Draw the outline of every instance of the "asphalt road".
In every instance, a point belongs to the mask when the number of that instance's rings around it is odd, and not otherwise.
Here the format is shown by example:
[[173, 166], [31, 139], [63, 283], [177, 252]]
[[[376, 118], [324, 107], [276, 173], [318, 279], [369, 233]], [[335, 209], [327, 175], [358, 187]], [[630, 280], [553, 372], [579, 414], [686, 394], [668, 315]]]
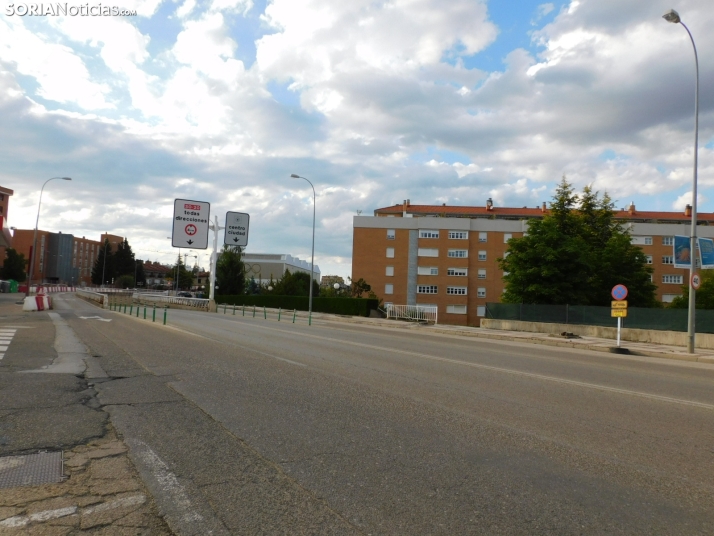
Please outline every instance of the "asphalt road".
[[271, 319], [170, 310], [168, 326], [114, 312], [102, 311], [72, 296], [55, 299], [56, 309], [96, 357], [110, 378], [98, 387], [99, 399], [130, 447], [147, 485], [178, 531], [187, 534], [240, 534], [273, 533], [340, 534], [714, 534], [714, 366], [425, 333], [418, 329], [390, 329], [340, 323], [290, 323], [291, 318]]

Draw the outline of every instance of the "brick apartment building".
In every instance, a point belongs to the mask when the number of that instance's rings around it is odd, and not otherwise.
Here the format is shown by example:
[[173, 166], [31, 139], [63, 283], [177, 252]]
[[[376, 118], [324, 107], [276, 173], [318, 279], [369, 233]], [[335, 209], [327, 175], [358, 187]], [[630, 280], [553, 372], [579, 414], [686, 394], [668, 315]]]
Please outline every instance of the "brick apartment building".
[[[490, 199], [481, 207], [464, 207], [440, 205], [411, 205], [409, 199], [400, 204], [375, 210], [373, 216], [355, 216], [353, 223], [353, 249], [352, 280], [363, 278], [386, 304], [403, 305], [433, 305], [437, 307], [439, 323], [478, 326], [487, 302], [498, 302], [504, 289], [503, 275], [496, 260], [504, 256], [509, 239], [523, 236], [531, 219], [543, 217], [548, 211], [545, 203], [539, 208], [495, 207]], [[681, 287], [688, 279], [688, 270], [673, 268], [673, 237], [677, 235], [690, 236], [691, 208], [683, 212], [638, 212], [633, 204], [626, 209], [616, 211], [615, 216], [629, 231], [633, 242], [642, 248], [654, 270], [652, 278], [657, 287], [657, 299], [668, 303], [681, 293]], [[714, 239], [714, 214], [701, 212], [698, 216], [698, 236]]]

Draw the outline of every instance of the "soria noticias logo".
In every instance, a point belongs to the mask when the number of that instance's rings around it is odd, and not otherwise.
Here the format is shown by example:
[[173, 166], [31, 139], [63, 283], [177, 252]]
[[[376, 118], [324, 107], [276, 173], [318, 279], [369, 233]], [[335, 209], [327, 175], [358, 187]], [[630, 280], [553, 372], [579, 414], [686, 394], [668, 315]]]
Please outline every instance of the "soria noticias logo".
[[115, 6], [109, 6], [101, 4], [94, 4], [42, 3], [18, 4], [13, 3], [6, 6], [5, 15], [10, 16], [81, 16], [88, 17], [111, 16], [137, 16], [136, 10], [130, 10]]

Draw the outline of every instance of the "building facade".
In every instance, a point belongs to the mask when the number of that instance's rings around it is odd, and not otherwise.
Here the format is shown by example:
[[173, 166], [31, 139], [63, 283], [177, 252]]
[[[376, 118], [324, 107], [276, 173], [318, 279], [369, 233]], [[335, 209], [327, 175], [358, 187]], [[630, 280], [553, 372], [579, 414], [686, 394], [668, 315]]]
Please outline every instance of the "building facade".
[[[484, 207], [448, 207], [444, 205], [413, 205], [407, 200], [402, 204], [375, 210], [374, 216], [355, 216], [353, 223], [353, 253], [352, 280], [363, 278], [386, 305], [436, 305], [440, 323], [478, 326], [485, 312], [487, 302], [499, 302], [504, 289], [503, 272], [499, 269], [497, 259], [505, 256], [510, 238], [522, 237], [527, 231], [529, 219], [542, 218], [548, 211], [545, 204], [537, 208], [522, 208], [494, 207], [490, 199]], [[688, 281], [688, 269], [675, 269], [673, 265], [673, 239], [675, 235], [690, 236], [691, 212], [639, 212], [632, 206], [616, 212], [615, 216], [630, 233], [633, 243], [641, 247], [653, 269], [652, 280], [657, 286], [657, 299], [668, 303], [682, 293], [682, 285]], [[699, 214], [698, 236], [714, 239], [714, 214]]]
[[6, 250], [8, 247], [12, 247], [12, 241], [13, 237], [11, 231], [8, 227], [7, 222], [9, 206], [9, 198], [13, 195], [14, 191], [0, 186], [0, 262], [6, 258]]
[[[246, 283], [253, 277], [258, 284], [268, 283], [271, 280], [276, 281], [282, 278], [287, 269], [292, 273], [300, 272], [310, 274], [311, 270], [310, 263], [288, 254], [278, 254], [244, 253], [242, 254], [242, 260], [245, 266], [245, 271]], [[319, 266], [315, 265], [313, 279], [319, 283], [321, 276]]]

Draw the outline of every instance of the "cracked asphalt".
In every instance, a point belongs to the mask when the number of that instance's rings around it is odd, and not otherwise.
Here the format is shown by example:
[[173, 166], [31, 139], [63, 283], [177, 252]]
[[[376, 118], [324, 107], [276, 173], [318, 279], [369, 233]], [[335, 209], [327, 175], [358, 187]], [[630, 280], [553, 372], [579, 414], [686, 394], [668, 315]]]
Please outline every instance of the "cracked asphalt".
[[[97, 308], [68, 294], [55, 298], [56, 311], [80, 339], [105, 375], [62, 395], [73, 400], [95, 400], [82, 406], [107, 418], [101, 426], [115, 428], [161, 519], [177, 534], [714, 534], [714, 409], [714, 366], [561, 348], [317, 321], [311, 326], [267, 319], [170, 310], [168, 326]], [[80, 420], [91, 436], [92, 419]], [[80, 318], [98, 315], [109, 321]]]

